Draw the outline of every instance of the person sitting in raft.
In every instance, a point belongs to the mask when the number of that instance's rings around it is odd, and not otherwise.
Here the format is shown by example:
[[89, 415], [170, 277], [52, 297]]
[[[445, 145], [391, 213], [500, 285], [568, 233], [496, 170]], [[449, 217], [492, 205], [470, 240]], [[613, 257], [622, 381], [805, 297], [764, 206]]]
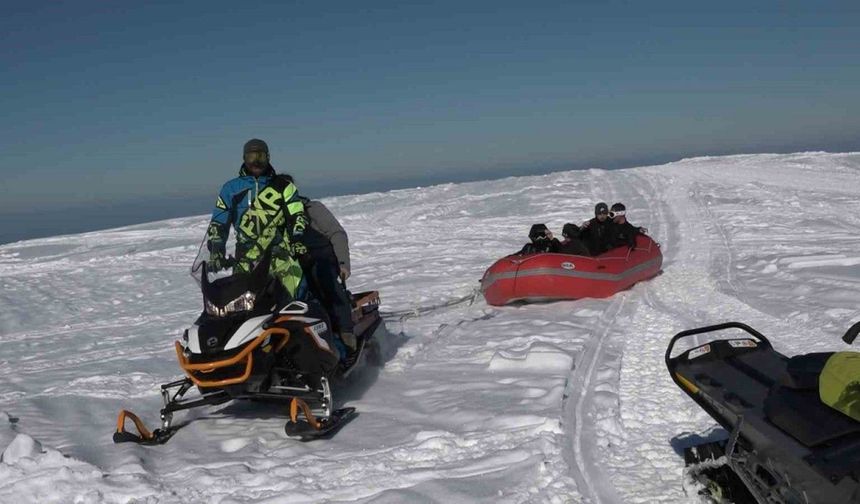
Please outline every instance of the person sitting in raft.
[[584, 223], [581, 229], [580, 237], [586, 245], [592, 256], [597, 256], [610, 249], [610, 238], [612, 221], [609, 218], [609, 206], [604, 202], [600, 202], [595, 207], [595, 217]]
[[588, 249], [580, 238], [580, 229], [576, 224], [568, 223], [563, 226], [562, 232], [564, 239], [560, 245], [559, 252], [565, 254], [587, 256], [591, 255]]
[[558, 252], [561, 245], [558, 239], [554, 238], [551, 231], [543, 224], [533, 224], [530, 230], [529, 235], [530, 242], [525, 245], [516, 255], [521, 255], [554, 252]]
[[626, 220], [626, 206], [619, 202], [612, 205], [609, 215], [611, 219], [610, 246], [615, 247], [626, 246], [631, 249], [635, 248], [636, 242], [636, 235], [641, 234], [645, 234], [647, 230], [644, 228], [634, 226]]

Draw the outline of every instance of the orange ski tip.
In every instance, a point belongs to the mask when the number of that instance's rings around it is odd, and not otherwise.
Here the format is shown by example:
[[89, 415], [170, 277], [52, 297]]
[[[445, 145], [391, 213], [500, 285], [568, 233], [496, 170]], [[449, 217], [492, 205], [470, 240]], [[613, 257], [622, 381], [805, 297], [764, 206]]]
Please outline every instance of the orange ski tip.
[[123, 433], [127, 432], [125, 429], [125, 422], [126, 418], [130, 418], [140, 434], [141, 438], [147, 441], [151, 440], [154, 436], [145, 426], [141, 419], [135, 414], [127, 410], [121, 410], [118, 416], [117, 425], [117, 433]]
[[297, 423], [298, 419], [298, 413], [300, 408], [309, 425], [316, 430], [320, 430], [322, 427], [322, 423], [318, 421], [311, 411], [310, 406], [303, 400], [295, 397], [291, 399], [290, 408], [290, 419], [292, 423]]
[[297, 403], [298, 399], [296, 398], [292, 398], [290, 404], [290, 411], [289, 413], [291, 422], [295, 423], [297, 422], [298, 410]]

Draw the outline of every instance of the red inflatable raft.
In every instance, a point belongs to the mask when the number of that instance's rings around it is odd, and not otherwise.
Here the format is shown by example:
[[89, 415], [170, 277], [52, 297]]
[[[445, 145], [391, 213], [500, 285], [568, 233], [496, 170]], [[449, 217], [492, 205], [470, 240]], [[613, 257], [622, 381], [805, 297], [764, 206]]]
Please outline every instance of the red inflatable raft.
[[631, 250], [626, 247], [617, 248], [595, 257], [550, 253], [527, 255], [511, 255], [499, 260], [486, 271], [481, 281], [481, 290], [488, 303], [497, 306], [517, 301], [536, 301], [587, 298], [606, 298], [641, 281], [653, 277], [661, 270], [662, 256], [659, 245], [648, 236], [637, 235], [635, 249]]

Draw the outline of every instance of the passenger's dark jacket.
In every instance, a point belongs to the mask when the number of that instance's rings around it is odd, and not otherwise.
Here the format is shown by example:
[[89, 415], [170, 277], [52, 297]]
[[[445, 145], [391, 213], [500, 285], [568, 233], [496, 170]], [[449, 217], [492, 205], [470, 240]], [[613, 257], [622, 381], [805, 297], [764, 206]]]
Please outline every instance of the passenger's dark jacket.
[[611, 248], [611, 230], [612, 222], [609, 218], [601, 222], [595, 217], [586, 223], [582, 228], [580, 236], [590, 252], [594, 256], [602, 254]]
[[590, 256], [590, 252], [581, 239], [577, 238], [571, 238], [560, 243], [559, 253], [575, 255]]
[[558, 239], [554, 238], [551, 240], [540, 240], [536, 242], [529, 242], [518, 252], [515, 254], [520, 255], [542, 253], [556, 253], [560, 251], [561, 244]]
[[342, 268], [351, 269], [347, 233], [327, 207], [319, 201], [302, 198], [306, 214], [309, 222], [302, 239], [314, 261], [302, 263], [310, 280], [312, 290], [329, 312], [334, 331], [340, 334], [353, 332], [352, 305], [350, 297], [343, 282], [338, 282], [338, 276]]
[[351, 270], [350, 263], [348, 240], [347, 233], [327, 207], [319, 201], [302, 198], [306, 215], [309, 221], [309, 225], [305, 230], [302, 240], [313, 256], [329, 258], [332, 252], [340, 265], [344, 266], [347, 270]]
[[613, 222], [610, 228], [611, 232], [610, 239], [610, 244], [611, 248], [623, 246], [627, 246], [629, 249], [635, 247], [636, 241], [636, 235], [640, 233], [640, 229], [626, 221], [622, 224], [617, 224]]

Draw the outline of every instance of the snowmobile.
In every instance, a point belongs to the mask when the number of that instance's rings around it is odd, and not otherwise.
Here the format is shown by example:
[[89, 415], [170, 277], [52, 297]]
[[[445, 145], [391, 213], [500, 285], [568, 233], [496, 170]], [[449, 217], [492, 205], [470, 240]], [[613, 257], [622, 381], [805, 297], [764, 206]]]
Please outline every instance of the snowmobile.
[[[113, 439], [116, 443], [164, 444], [179, 428], [173, 424], [173, 414], [178, 411], [237, 400], [274, 401], [288, 405], [287, 435], [305, 440], [329, 437], [357, 414], [354, 408], [333, 409], [332, 381], [347, 376], [358, 365], [366, 351], [372, 352], [375, 344], [374, 333], [381, 323], [378, 308], [380, 301], [376, 290], [352, 294], [354, 330], [359, 348], [346, 359], [339, 359], [338, 348], [341, 343], [332, 332], [329, 315], [317, 301], [287, 300], [279, 281], [268, 274], [272, 256], [269, 250], [252, 268], [235, 268], [235, 262], [219, 277], [207, 264], [208, 254], [200, 253], [191, 272], [199, 282], [205, 310], [174, 345], [179, 364], [185, 375], [183, 379], [160, 385], [164, 405], [160, 413], [162, 427], [150, 432], [138, 416], [127, 410], [120, 411]], [[131, 419], [139, 434], [124, 430], [127, 418]], [[184, 397], [196, 386], [196, 397]]]
[[[843, 398], [851, 394], [854, 410], [846, 410], [842, 405], [824, 401], [833, 377], [831, 370], [837, 356], [858, 359], [860, 355], [854, 352], [817, 353], [788, 357], [774, 350], [769, 340], [755, 329], [737, 321], [682, 331], [672, 338], [664, 359], [674, 382], [729, 433], [727, 440], [687, 448], [684, 458], [691, 472], [713, 476], [720, 467], [729, 469], [731, 474], [722, 474], [723, 488], [713, 488], [714, 480], [702, 482], [712, 487], [706, 494], [720, 502], [748, 502], [760, 504], [860, 503], [860, 417], [857, 410], [858, 390], [850, 390], [851, 386], [860, 387], [860, 370], [855, 365], [859, 360], [848, 361], [850, 380], [839, 382], [843, 387]], [[680, 340], [728, 329], [739, 329], [747, 333], [730, 339], [713, 339], [672, 357], [674, 347]], [[860, 323], [855, 323], [842, 339], [851, 344], [860, 332]]]

